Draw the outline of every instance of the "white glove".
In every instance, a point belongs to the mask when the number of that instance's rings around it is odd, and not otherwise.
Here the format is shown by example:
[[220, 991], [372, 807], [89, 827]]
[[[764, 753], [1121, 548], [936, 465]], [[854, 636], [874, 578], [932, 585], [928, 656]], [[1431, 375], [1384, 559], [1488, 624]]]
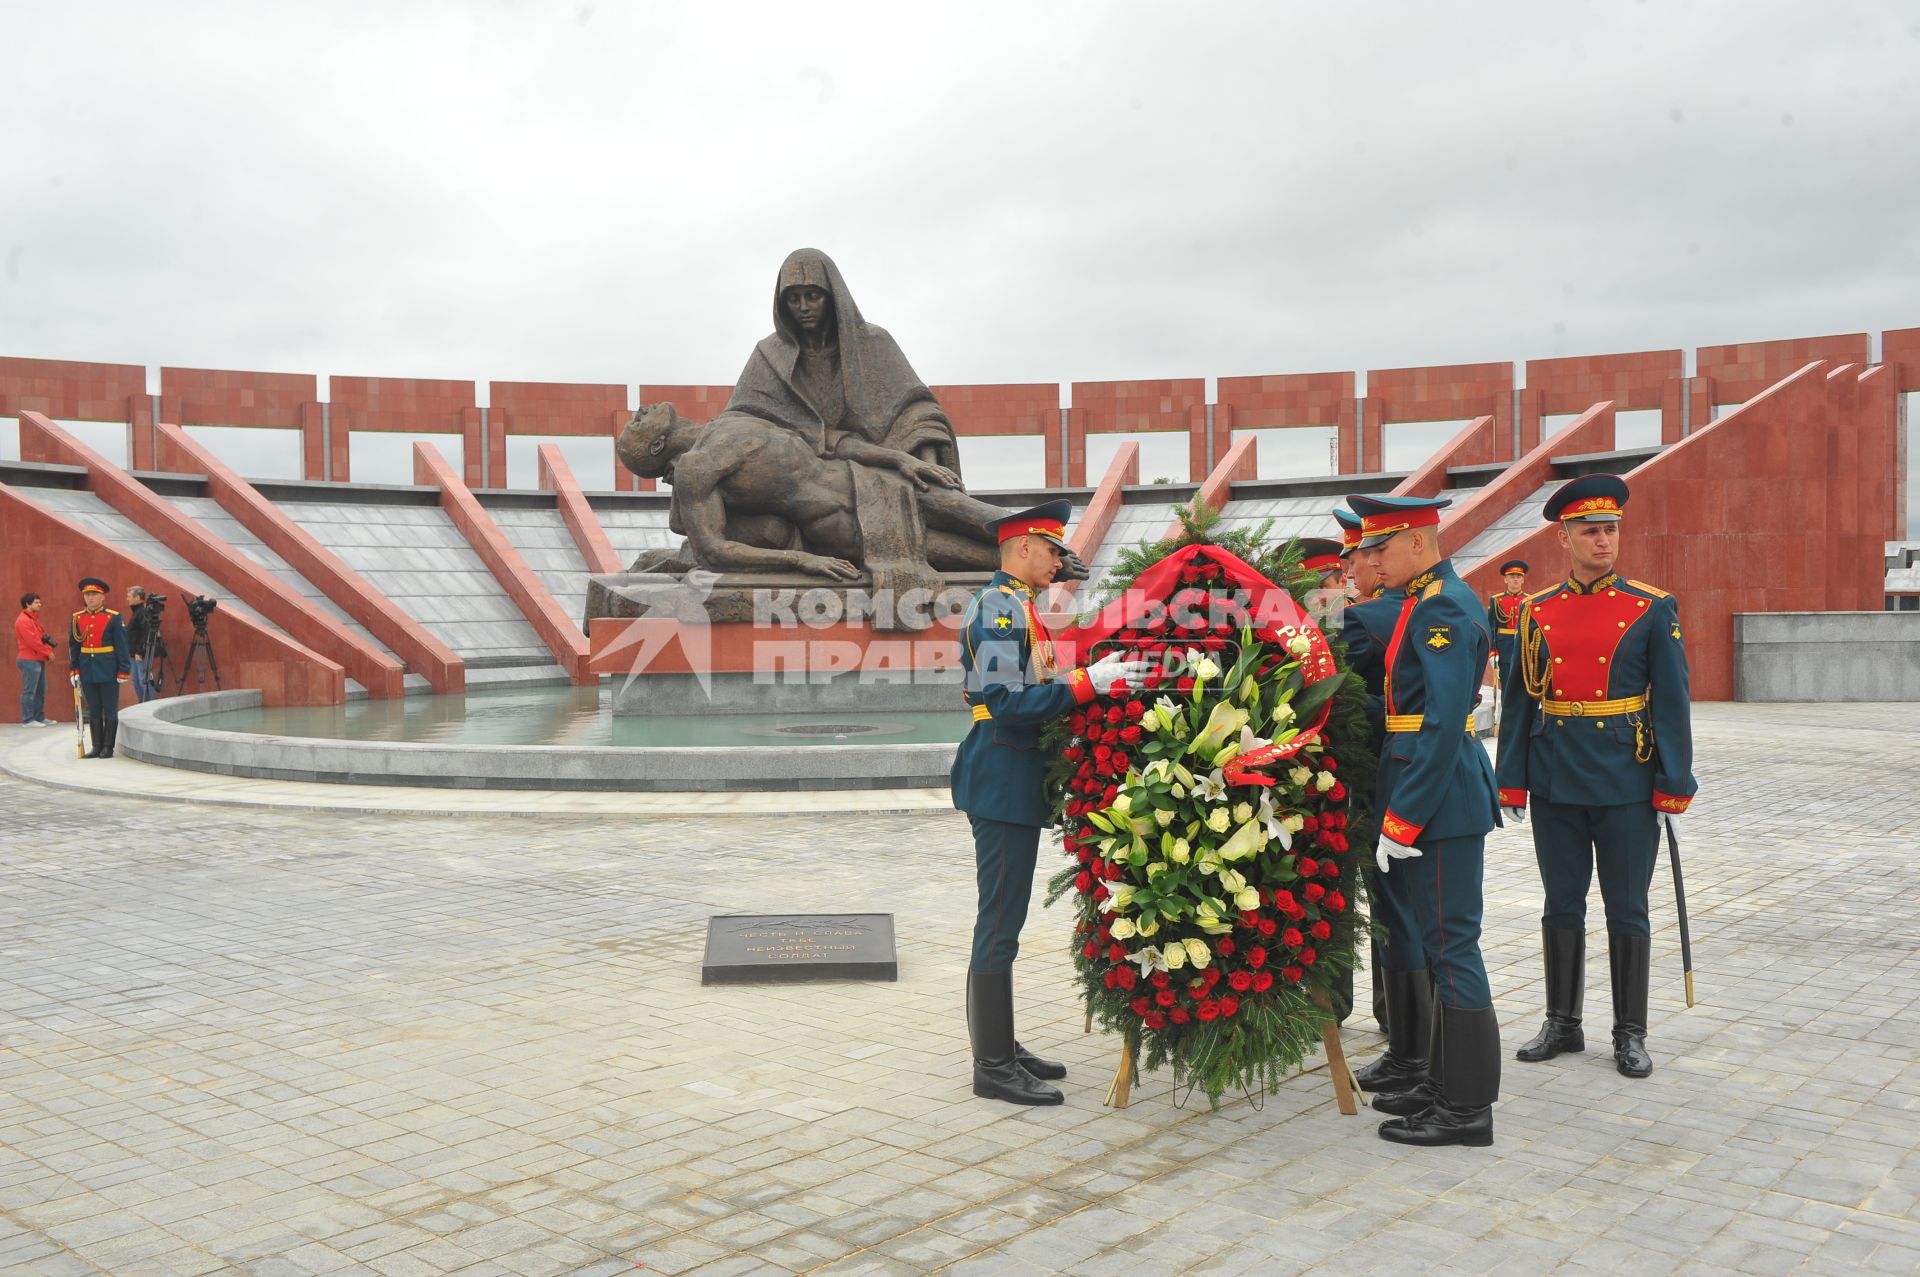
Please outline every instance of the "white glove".
[[1663, 833], [1668, 834], [1676, 845], [1681, 841], [1679, 837], [1680, 817], [1674, 813], [1666, 812], [1660, 812]]
[[1400, 843], [1382, 835], [1377, 842], [1376, 857], [1379, 870], [1383, 875], [1390, 872], [1390, 861], [1420, 857], [1424, 853], [1412, 846]]
[[1507, 817], [1515, 824], [1525, 824], [1527, 819], [1525, 808], [1517, 806], [1506, 806], [1501, 809]]
[[80, 680], [79, 676], [76, 671], [75, 673], [70, 674], [70, 685], [77, 688], [79, 686]]
[[1123, 681], [1133, 688], [1138, 688], [1151, 666], [1149, 662], [1130, 658], [1119, 652], [1114, 652], [1096, 662], [1086, 670], [1095, 690], [1103, 695], [1115, 681]]

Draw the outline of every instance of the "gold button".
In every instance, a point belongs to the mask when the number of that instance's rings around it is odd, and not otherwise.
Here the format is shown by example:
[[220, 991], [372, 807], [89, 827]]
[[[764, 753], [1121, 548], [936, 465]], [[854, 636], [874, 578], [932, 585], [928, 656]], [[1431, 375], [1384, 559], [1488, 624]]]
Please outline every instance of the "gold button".
[[1557, 656], [1554, 659], [1555, 663], [1562, 663], [1565, 658]]
[[1599, 656], [1598, 659], [1600, 663], [1606, 663], [1607, 659], [1605, 656]]
[[1617, 623], [1620, 628], [1626, 628], [1627, 623], [1625, 621], [1621, 621]]
[[1543, 623], [1541, 627], [1544, 630], [1550, 630], [1552, 625]]
[[1600, 728], [1604, 728], [1606, 725], [1604, 721], [1596, 721], [1596, 727]]
[[1608, 593], [1608, 597], [1617, 597], [1617, 593], [1615, 590], [1609, 589]]
[[1647, 605], [1646, 601], [1642, 600], [1637, 602], [1637, 606], [1644, 609]]

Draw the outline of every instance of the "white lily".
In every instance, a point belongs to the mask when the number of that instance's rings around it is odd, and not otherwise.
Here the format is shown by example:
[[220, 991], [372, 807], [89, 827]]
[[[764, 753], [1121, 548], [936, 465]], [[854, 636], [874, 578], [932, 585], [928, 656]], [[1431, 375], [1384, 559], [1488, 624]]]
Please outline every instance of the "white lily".
[[1257, 813], [1264, 831], [1269, 839], [1280, 843], [1283, 850], [1292, 851], [1291, 832], [1274, 806], [1269, 791], [1262, 790]]
[[1226, 798], [1226, 790], [1223, 769], [1214, 767], [1208, 774], [1195, 778], [1192, 792], [1196, 798], [1209, 803], [1218, 803]]
[[1109, 897], [1100, 903], [1100, 911], [1109, 913], [1127, 908], [1131, 903], [1136, 888], [1133, 884], [1119, 883], [1108, 885]]
[[1238, 733], [1250, 720], [1245, 709], [1226, 700], [1216, 703], [1203, 729], [1194, 739], [1193, 750], [1201, 757], [1211, 761], [1229, 737], [1237, 738]]
[[1129, 954], [1128, 959], [1139, 966], [1141, 977], [1146, 977], [1157, 971], [1168, 970], [1163, 954], [1157, 946], [1148, 946]]

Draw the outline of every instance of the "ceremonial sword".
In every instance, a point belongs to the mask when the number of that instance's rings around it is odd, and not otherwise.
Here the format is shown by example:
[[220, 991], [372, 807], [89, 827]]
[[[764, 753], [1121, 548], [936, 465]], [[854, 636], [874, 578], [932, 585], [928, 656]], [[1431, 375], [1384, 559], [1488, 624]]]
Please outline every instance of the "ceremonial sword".
[[86, 715], [82, 690], [76, 682], [73, 689], [76, 717], [77, 749], [77, 757], [84, 758], [86, 754]]
[[1674, 886], [1677, 918], [1679, 927], [1687, 1007], [1695, 1006], [1693, 963], [1691, 954], [1690, 931], [1675, 822], [1664, 818], [1661, 823], [1665, 826]]

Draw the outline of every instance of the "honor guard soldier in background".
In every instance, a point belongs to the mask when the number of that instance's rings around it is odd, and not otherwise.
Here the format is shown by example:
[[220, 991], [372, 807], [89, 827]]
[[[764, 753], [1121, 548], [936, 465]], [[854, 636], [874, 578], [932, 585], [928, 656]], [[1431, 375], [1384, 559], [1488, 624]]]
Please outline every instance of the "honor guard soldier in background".
[[90, 576], [79, 583], [85, 608], [72, 614], [69, 632], [70, 679], [83, 693], [92, 746], [87, 758], [112, 758], [117, 733], [119, 689], [131, 679], [131, 651], [128, 635], [118, 613], [103, 606], [108, 589], [106, 582]]
[[1063, 1093], [1041, 1080], [1064, 1078], [1065, 1066], [1033, 1057], [1016, 1042], [1011, 970], [1030, 898], [1041, 830], [1051, 816], [1042, 788], [1047, 759], [1040, 749], [1040, 730], [1050, 720], [1107, 692], [1116, 681], [1138, 687], [1148, 666], [1113, 654], [1090, 667], [1058, 671], [1052, 644], [1033, 602], [1061, 570], [1071, 503], [1062, 498], [985, 524], [999, 539], [1001, 568], [964, 614], [960, 654], [973, 726], [957, 750], [950, 777], [954, 806], [969, 815], [974, 837], [978, 900], [967, 986], [967, 1009], [975, 1095], [1029, 1105], [1061, 1104]]
[[1302, 538], [1299, 542], [1302, 554], [1301, 565], [1303, 569], [1321, 575], [1323, 587], [1340, 587], [1344, 585], [1345, 575], [1342, 541], [1325, 538]]
[[1520, 611], [1525, 601], [1525, 582], [1529, 566], [1524, 560], [1513, 559], [1501, 564], [1504, 590], [1488, 599], [1488, 627], [1493, 636], [1493, 645], [1497, 671], [1503, 676], [1511, 662]]
[[[1408, 1025], [1395, 1050], [1393, 1043], [1382, 1057], [1356, 1074], [1363, 1088], [1371, 1092], [1410, 1088], [1426, 1078], [1430, 995], [1416, 931], [1409, 916], [1395, 912], [1379, 888], [1379, 877], [1371, 862], [1362, 864], [1372, 916], [1387, 930], [1387, 938], [1371, 937], [1369, 954], [1375, 1019], [1382, 1031], [1392, 1034], [1390, 981], [1385, 946], [1390, 944], [1414, 955], [1399, 983], [1417, 983], [1417, 989], [1401, 995], [1408, 1012]], [[1346, 649], [1349, 667], [1361, 677], [1367, 693], [1368, 749], [1379, 757], [1384, 743], [1384, 655], [1398, 616], [1398, 603], [1383, 599], [1384, 588], [1372, 566], [1355, 552], [1361, 538], [1361, 519], [1341, 507], [1332, 511], [1343, 532], [1341, 554], [1355, 590], [1341, 617], [1340, 638]], [[1404, 1076], [1404, 1083], [1387, 1083], [1393, 1076]]]
[[1547, 1016], [1542, 1031], [1517, 1051], [1518, 1060], [1536, 1062], [1584, 1049], [1583, 1019], [1586, 897], [1597, 864], [1607, 922], [1614, 1015], [1613, 1046], [1617, 1069], [1627, 1077], [1646, 1077], [1653, 1067], [1645, 1045], [1650, 951], [1648, 896], [1663, 822], [1685, 812], [1694, 793], [1688, 668], [1676, 600], [1664, 590], [1618, 576], [1615, 567], [1628, 485], [1615, 475], [1589, 475], [1567, 482], [1547, 501], [1544, 517], [1556, 523], [1571, 564], [1568, 580], [1531, 596], [1519, 617], [1516, 659], [1502, 666], [1504, 703], [1499, 737], [1497, 773], [1501, 805], [1520, 817], [1532, 796], [1533, 839], [1545, 896], [1542, 921]]
[[1419, 954], [1388, 951], [1391, 1039], [1400, 1040], [1400, 994], [1430, 972], [1437, 1004], [1427, 1076], [1422, 1083], [1376, 1096], [1375, 1108], [1400, 1115], [1380, 1125], [1379, 1134], [1391, 1142], [1420, 1145], [1492, 1144], [1491, 1106], [1498, 1094], [1501, 1059], [1498, 1026], [1480, 947], [1485, 835], [1499, 824], [1492, 768], [1471, 727], [1490, 644], [1481, 604], [1441, 554], [1437, 532], [1443, 499], [1353, 496], [1347, 504], [1363, 520], [1359, 554], [1368, 556], [1397, 604], [1397, 618], [1385, 652], [1384, 697], [1386, 740], [1380, 764], [1376, 805], [1381, 814], [1377, 857], [1383, 895], [1410, 916], [1420, 940]]

